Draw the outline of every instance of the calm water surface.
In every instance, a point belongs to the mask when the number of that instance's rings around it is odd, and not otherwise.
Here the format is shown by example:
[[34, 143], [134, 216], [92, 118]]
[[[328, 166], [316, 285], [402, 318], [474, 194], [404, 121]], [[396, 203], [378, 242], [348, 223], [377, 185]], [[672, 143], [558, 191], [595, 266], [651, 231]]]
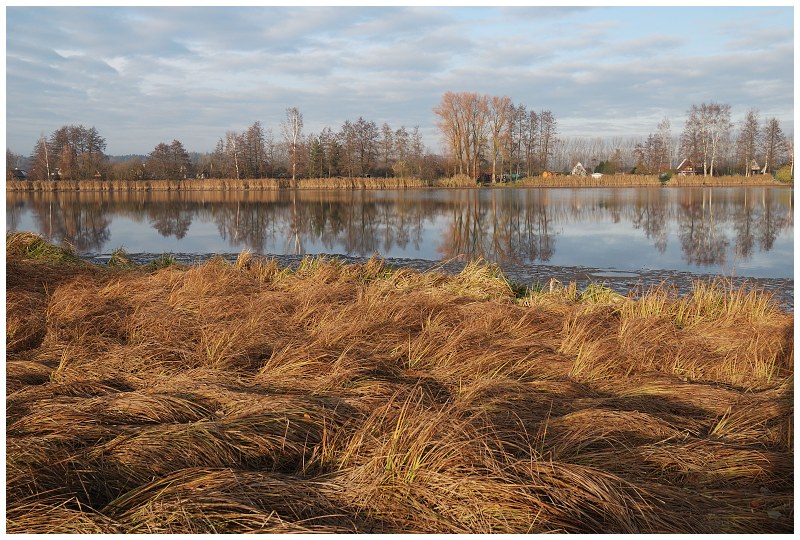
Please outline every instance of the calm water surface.
[[715, 274], [793, 281], [793, 189], [788, 187], [730, 188], [539, 188], [357, 191], [194, 192], [6, 194], [6, 230], [37, 232], [57, 243], [68, 241], [83, 255], [101, 259], [119, 247], [132, 254], [174, 253], [201, 258], [210, 254], [236, 254], [245, 249], [292, 260], [304, 254], [335, 254], [357, 259], [377, 254], [389, 260], [407, 261], [413, 266], [460, 263], [479, 257], [499, 264], [505, 271], [528, 279], [538, 271], [587, 271], [596, 277], [632, 279], [642, 275]]

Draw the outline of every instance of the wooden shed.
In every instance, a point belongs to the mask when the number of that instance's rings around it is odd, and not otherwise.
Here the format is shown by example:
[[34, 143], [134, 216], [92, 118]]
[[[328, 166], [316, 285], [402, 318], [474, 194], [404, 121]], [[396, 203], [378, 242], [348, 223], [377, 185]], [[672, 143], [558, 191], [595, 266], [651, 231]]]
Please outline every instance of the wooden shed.
[[692, 176], [698, 173], [697, 172], [694, 163], [688, 159], [684, 159], [676, 169], [676, 173], [680, 176]]

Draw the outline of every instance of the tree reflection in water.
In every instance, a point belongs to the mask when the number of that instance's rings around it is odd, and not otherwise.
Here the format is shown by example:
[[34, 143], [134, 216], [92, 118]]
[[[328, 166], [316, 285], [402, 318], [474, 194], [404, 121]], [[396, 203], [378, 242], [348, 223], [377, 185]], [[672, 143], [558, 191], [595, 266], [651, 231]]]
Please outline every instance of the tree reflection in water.
[[[700, 267], [716, 267], [749, 259], [756, 253], [770, 251], [783, 231], [793, 234], [792, 190], [784, 188], [526, 188], [517, 189], [389, 190], [360, 190], [344, 191], [302, 190], [227, 192], [120, 192], [7, 193], [7, 229], [16, 230], [30, 219], [38, 232], [54, 242], [68, 241], [81, 252], [108, 252], [119, 246], [108, 245], [112, 220], [122, 216], [135, 223], [147, 224], [162, 237], [191, 240], [194, 223], [215, 224], [221, 244], [209, 247], [208, 252], [237, 252], [247, 248], [257, 253], [291, 254], [324, 253], [368, 257], [375, 253], [390, 257], [392, 252], [426, 252], [429, 259], [482, 259], [503, 264], [549, 263], [556, 255], [557, 239], [567, 228], [589, 231], [611, 225], [616, 230], [640, 231], [660, 255], [666, 252], [671, 238], [676, 241], [686, 263]], [[150, 252], [160, 253], [157, 239]], [[600, 263], [586, 260], [588, 266]]]
[[493, 190], [489, 192], [488, 204], [482, 200], [483, 192], [476, 190], [457, 191], [450, 209], [450, 225], [442, 235], [443, 240], [438, 250], [443, 259], [462, 257], [470, 260], [479, 258], [500, 263], [548, 262], [555, 251], [555, 234], [550, 231], [551, 218], [549, 214], [548, 190], [526, 190], [519, 192], [508, 190]]
[[[29, 204], [34, 221], [38, 227], [37, 232], [54, 243], [68, 243], [80, 252], [98, 251], [110, 239], [109, 226], [110, 222], [108, 205], [101, 201], [97, 200], [90, 204], [84, 203], [78, 193], [69, 192], [50, 194], [35, 194], [25, 203]], [[7, 211], [11, 196], [10, 192], [7, 196]], [[17, 206], [16, 201], [11, 207]]]
[[680, 206], [681, 211], [678, 216], [678, 235], [686, 260], [691, 264], [702, 266], [709, 266], [713, 265], [724, 266], [729, 242], [714, 215], [713, 197], [712, 190], [702, 190], [701, 196], [697, 198], [697, 192], [687, 191], [682, 198]]

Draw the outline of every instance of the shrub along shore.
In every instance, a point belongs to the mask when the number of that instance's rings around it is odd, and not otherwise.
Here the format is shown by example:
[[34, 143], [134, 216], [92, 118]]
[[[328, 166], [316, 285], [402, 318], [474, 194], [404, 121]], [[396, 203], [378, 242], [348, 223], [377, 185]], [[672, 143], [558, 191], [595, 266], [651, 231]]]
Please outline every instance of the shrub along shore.
[[355, 266], [327, 259], [305, 259], [295, 271], [243, 252], [234, 264], [218, 259], [190, 267], [177, 266], [167, 258], [139, 267], [118, 251], [106, 265], [92, 265], [30, 233], [7, 234], [6, 523], [8, 533], [273, 533], [298, 532], [465, 533], [793, 533], [793, 318], [765, 293], [720, 281], [696, 283], [691, 293], [680, 297], [666, 286], [627, 298], [596, 285], [582, 291], [555, 283], [535, 289], [509, 283], [496, 268], [478, 261], [454, 276], [390, 268], [377, 258]]
[[[303, 189], [402, 189], [436, 187], [481, 187], [471, 178], [464, 175], [430, 181], [412, 177], [395, 178], [365, 177], [345, 177], [298, 179], [295, 183], [290, 179], [195, 179], [173, 180], [120, 180], [40, 181], [10, 180], [6, 182], [6, 191], [168, 191], [191, 190], [277, 190], [295, 187]], [[548, 177], [527, 177], [515, 182], [491, 184], [492, 187], [629, 187], [652, 186], [682, 187], [691, 186], [753, 186], [786, 185], [767, 175], [747, 176], [718, 176], [714, 177], [692, 176], [674, 176], [667, 181], [661, 181], [657, 175], [605, 175], [599, 178], [560, 175]]]

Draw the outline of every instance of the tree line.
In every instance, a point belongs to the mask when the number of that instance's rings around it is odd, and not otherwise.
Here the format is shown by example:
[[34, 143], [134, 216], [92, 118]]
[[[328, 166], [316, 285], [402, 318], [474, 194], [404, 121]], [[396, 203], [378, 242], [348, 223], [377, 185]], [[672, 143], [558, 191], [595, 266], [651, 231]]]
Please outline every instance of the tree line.
[[721, 172], [729, 174], [734, 172], [748, 176], [755, 174], [768, 174], [788, 161], [793, 162], [792, 140], [785, 136], [778, 120], [772, 116], [760, 123], [757, 109], [749, 110], [736, 131], [732, 121], [730, 105], [713, 102], [693, 106], [689, 109], [687, 119], [679, 138], [675, 140], [671, 137], [669, 120], [665, 118], [659, 123], [656, 133], [651, 133], [643, 142], [636, 145], [635, 150], [636, 170], [646, 173], [657, 173], [676, 167], [676, 159], [689, 159], [704, 176], [712, 176]]
[[112, 179], [273, 178], [392, 176], [429, 179], [460, 174], [476, 178], [504, 179], [538, 175], [547, 171], [568, 173], [578, 161], [593, 172], [655, 174], [673, 170], [685, 159], [690, 160], [701, 174], [768, 174], [789, 163], [793, 174], [793, 145], [774, 116], [761, 121], [757, 110], [751, 109], [737, 126], [731, 120], [731, 106], [713, 102], [690, 106], [682, 133], [673, 137], [669, 120], [664, 117], [654, 132], [643, 138], [629, 137], [559, 138], [557, 120], [550, 110], [535, 111], [506, 97], [483, 95], [473, 92], [445, 92], [434, 110], [443, 145], [443, 154], [435, 154], [425, 147], [419, 128], [393, 127], [362, 118], [346, 121], [337, 129], [326, 127], [319, 133], [305, 134], [303, 116], [298, 107], [287, 108], [277, 136], [258, 121], [242, 131], [229, 130], [220, 136], [213, 151], [190, 154], [179, 140], [158, 143], [148, 155], [112, 161], [105, 155], [106, 141], [94, 127], [67, 125], [38, 140], [28, 158], [7, 150], [7, 179], [15, 178], [15, 169], [26, 167], [29, 180], [82, 180], [94, 178]]

